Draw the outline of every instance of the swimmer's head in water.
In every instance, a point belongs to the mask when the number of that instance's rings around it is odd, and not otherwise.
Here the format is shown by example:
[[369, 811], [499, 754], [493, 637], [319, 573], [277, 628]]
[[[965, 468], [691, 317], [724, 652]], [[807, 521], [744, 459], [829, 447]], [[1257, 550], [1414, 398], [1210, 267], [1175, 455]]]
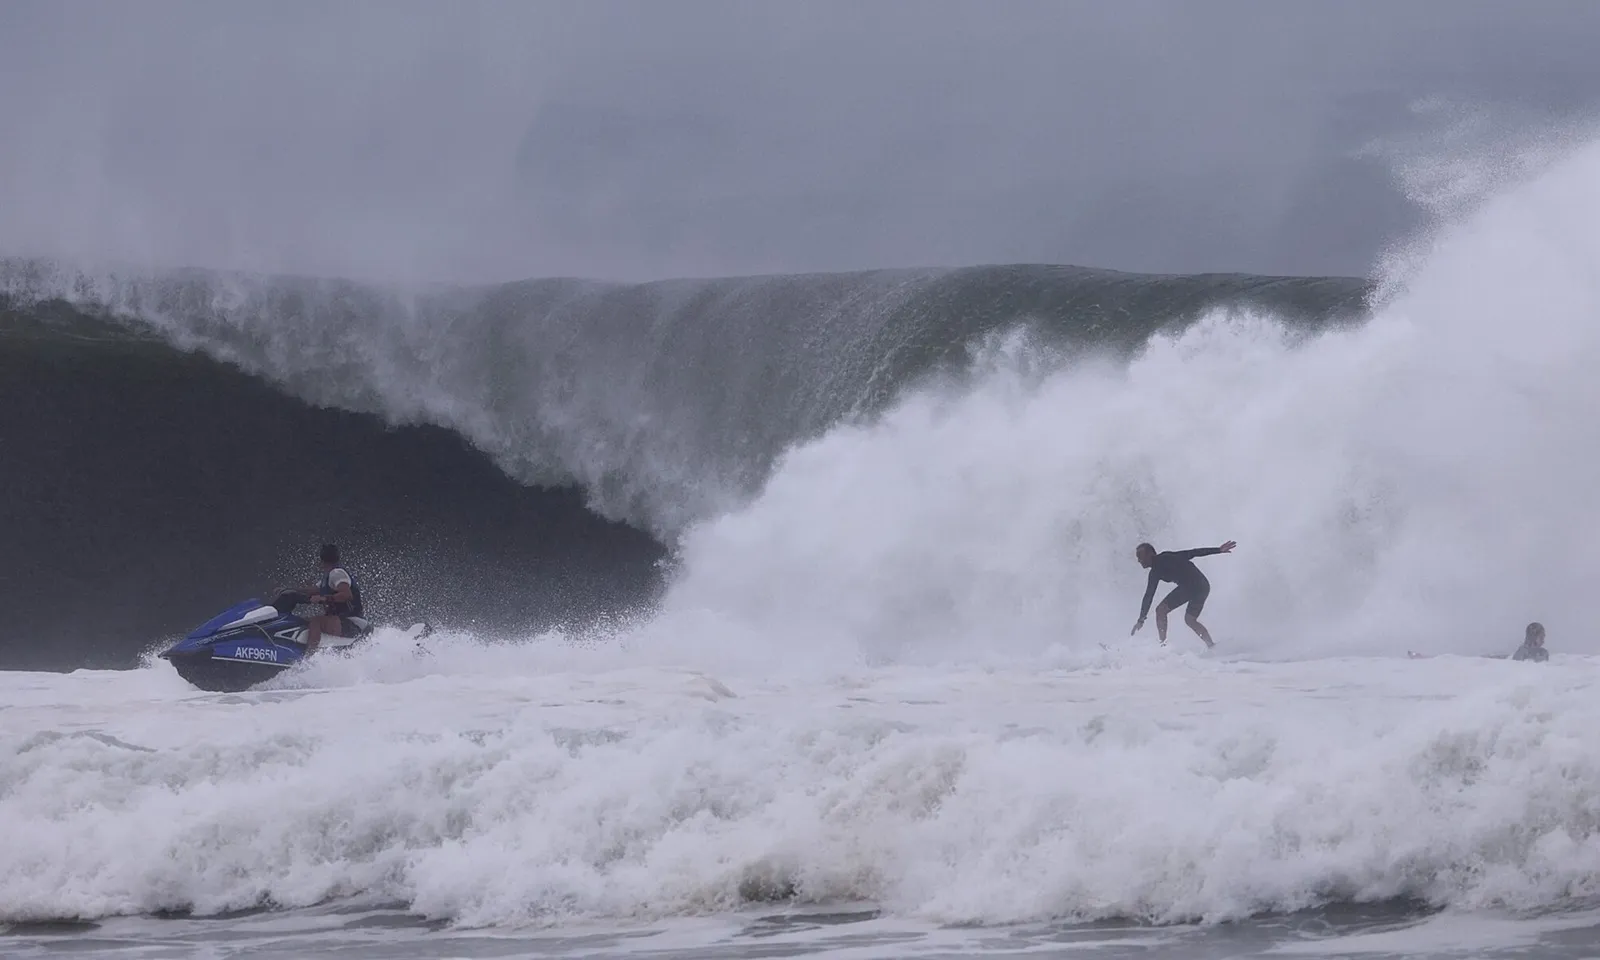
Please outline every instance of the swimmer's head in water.
[[1148, 568], [1153, 562], [1157, 554], [1153, 546], [1146, 542], [1137, 545], [1135, 552], [1136, 558], [1142, 567]]
[[1530, 622], [1525, 629], [1525, 642], [1530, 645], [1535, 646], [1542, 646], [1545, 638], [1545, 629], [1541, 623], [1537, 622]]

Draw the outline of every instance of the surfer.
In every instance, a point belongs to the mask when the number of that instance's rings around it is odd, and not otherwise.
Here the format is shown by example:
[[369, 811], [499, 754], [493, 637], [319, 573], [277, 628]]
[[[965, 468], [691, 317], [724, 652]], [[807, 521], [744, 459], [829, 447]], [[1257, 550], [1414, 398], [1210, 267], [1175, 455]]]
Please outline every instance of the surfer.
[[1139, 617], [1130, 634], [1137, 633], [1143, 626], [1159, 581], [1175, 582], [1176, 586], [1156, 608], [1157, 627], [1161, 645], [1166, 645], [1167, 615], [1170, 611], [1186, 604], [1185, 622], [1204, 642], [1208, 648], [1215, 646], [1207, 630], [1198, 618], [1208, 597], [1210, 589], [1209, 581], [1192, 561], [1197, 557], [1231, 552], [1236, 545], [1235, 541], [1228, 541], [1219, 547], [1157, 553], [1150, 543], [1140, 543], [1136, 548], [1136, 558], [1142, 567], [1149, 569], [1150, 573]]
[[338, 548], [333, 544], [323, 544], [319, 556], [323, 573], [317, 584], [300, 588], [302, 592], [310, 593], [309, 602], [324, 604], [323, 616], [308, 618], [306, 656], [314, 655], [323, 634], [339, 637], [356, 636], [360, 630], [348, 617], [365, 617], [359, 586], [347, 570], [341, 566]]

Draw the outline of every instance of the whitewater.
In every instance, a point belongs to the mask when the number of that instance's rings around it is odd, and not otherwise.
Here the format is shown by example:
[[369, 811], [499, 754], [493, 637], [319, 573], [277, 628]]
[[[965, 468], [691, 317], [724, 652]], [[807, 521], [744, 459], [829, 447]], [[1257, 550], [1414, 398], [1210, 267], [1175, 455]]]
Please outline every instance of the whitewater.
[[[511, 644], [446, 630], [422, 656], [393, 634], [243, 695], [197, 694], [156, 661], [136, 670], [0, 675], [0, 922], [14, 923], [13, 950], [129, 953], [166, 941], [175, 955], [339, 949], [362, 955], [761, 955], [834, 951], [870, 956], [1163, 951], [1173, 956], [1308, 953], [1592, 956], [1600, 859], [1600, 644], [1583, 607], [1600, 548], [1595, 510], [1600, 291], [1600, 146], [1586, 146], [1435, 233], [1362, 323], [1306, 332], [1261, 309], [1216, 309], [1182, 329], [1155, 331], [1134, 354], [1060, 350], [1023, 324], [982, 338], [964, 368], [923, 376], [872, 415], [842, 417], [785, 447], [749, 498], [699, 498], [674, 540], [673, 574], [658, 604], [603, 630], [551, 631]], [[1237, 552], [1199, 561], [1214, 584], [1204, 617], [1219, 645], [1206, 654], [1177, 618], [1162, 649], [1151, 624], [1130, 638], [1144, 582], [1132, 546], [1205, 547], [1230, 538]], [[1551, 663], [1505, 661], [1530, 619], [1548, 626]]]
[[[1454, 910], [1536, 910], [1594, 893], [1596, 664], [1561, 654], [1545, 666], [1456, 657], [1422, 661], [1213, 662], [1181, 651], [1101, 653], [1096, 662], [1026, 670], [865, 668], [805, 682], [599, 662], [553, 649], [440, 649], [455, 655], [445, 671], [382, 639], [362, 659], [311, 666], [291, 689], [234, 696], [198, 695], [164, 671], [8, 676], [1, 899], [10, 920], [303, 909], [334, 903], [450, 921], [456, 935], [479, 928], [672, 936], [703, 949], [727, 938], [729, 919], [850, 907], [898, 938], [950, 947], [955, 926], [1122, 919], [1203, 925], [1354, 901], [1413, 901]], [[353, 935], [303, 920], [305, 942], [348, 945]]]

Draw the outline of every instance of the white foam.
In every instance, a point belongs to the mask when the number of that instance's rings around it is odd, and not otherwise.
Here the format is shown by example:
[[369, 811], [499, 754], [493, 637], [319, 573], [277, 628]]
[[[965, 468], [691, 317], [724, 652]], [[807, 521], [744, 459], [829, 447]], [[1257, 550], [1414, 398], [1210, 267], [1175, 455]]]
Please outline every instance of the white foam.
[[747, 665], [1031, 660], [1056, 646], [1083, 655], [1128, 634], [1145, 579], [1131, 556], [1139, 540], [1175, 550], [1238, 540], [1236, 554], [1200, 560], [1214, 586], [1204, 619], [1229, 651], [1276, 658], [1364, 653], [1509, 652], [1532, 619], [1546, 623], [1558, 648], [1600, 653], [1600, 635], [1586, 628], [1591, 580], [1600, 566], [1600, 454], [1600, 286], [1593, 283], [1600, 247], [1600, 145], [1592, 145], [1477, 210], [1471, 220], [1436, 237], [1429, 260], [1367, 324], [1305, 340], [1268, 316], [1218, 313], [1176, 336], [1156, 338], [1130, 365], [1084, 362], [1040, 374], [1026, 350], [997, 349], [969, 388], [929, 387], [870, 424], [841, 428], [788, 454], [753, 505], [694, 528], [685, 539], [682, 573], [654, 633], [655, 646]]
[[5, 675], [0, 804], [0, 919], [104, 915], [189, 907], [210, 912], [267, 902], [294, 907], [352, 895], [405, 902], [418, 912], [480, 925], [664, 917], [728, 911], [756, 896], [793, 895], [803, 902], [874, 901], [898, 917], [938, 923], [1119, 916], [1214, 920], [1338, 899], [1417, 896], [1462, 907], [1542, 905], [1589, 892], [1600, 865], [1592, 800], [1600, 780], [1598, 662], [1572, 657], [1547, 666], [1469, 658], [1226, 665], [1175, 652], [1077, 672], [888, 668], [824, 682], [767, 683], [654, 669], [537, 674], [530, 651], [522, 673], [502, 670], [241, 695], [174, 695], [160, 669], [101, 675]]

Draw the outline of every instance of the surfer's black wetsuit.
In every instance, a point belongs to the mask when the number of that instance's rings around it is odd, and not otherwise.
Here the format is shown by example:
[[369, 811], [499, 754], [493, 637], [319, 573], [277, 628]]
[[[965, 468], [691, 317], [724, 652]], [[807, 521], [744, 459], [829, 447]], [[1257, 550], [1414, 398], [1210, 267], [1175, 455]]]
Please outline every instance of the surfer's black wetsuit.
[[1164, 581], [1178, 584], [1164, 599], [1163, 604], [1170, 610], [1188, 603], [1190, 615], [1199, 617], [1210, 591], [1209, 581], [1192, 561], [1193, 558], [1222, 553], [1218, 547], [1159, 552], [1149, 568], [1149, 578], [1140, 613], [1141, 621], [1146, 617], [1159, 582]]

